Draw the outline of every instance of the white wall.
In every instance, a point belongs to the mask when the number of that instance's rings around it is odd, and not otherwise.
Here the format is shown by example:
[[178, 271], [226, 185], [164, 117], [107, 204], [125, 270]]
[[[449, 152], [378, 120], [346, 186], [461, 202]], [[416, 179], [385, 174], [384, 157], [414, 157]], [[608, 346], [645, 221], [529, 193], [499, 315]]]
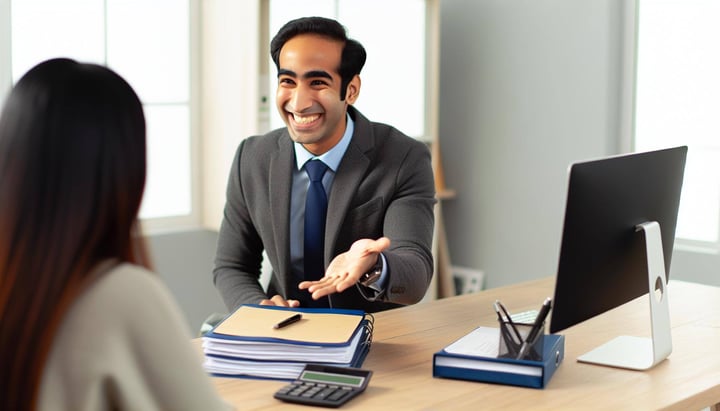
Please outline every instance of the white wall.
[[441, 7], [440, 139], [446, 184], [457, 191], [458, 197], [443, 204], [453, 264], [485, 270], [487, 288], [555, 274], [556, 269], [564, 210], [567, 166], [573, 161], [614, 153], [618, 146], [621, 58], [622, 0], [442, 0]]
[[227, 310], [213, 284], [212, 277], [213, 264], [218, 233], [212, 230], [191, 230], [191, 231], [157, 234], [148, 237], [147, 245], [151, 256], [154, 269], [164, 281], [176, 299], [193, 333], [198, 332], [203, 321], [210, 315], [214, 313], [225, 313]]
[[202, 179], [203, 211], [203, 227], [218, 230], [221, 223], [228, 175], [236, 149], [241, 140], [258, 132], [258, 119], [260, 115], [260, 88], [258, 76], [260, 61], [260, 1], [204, 0], [202, 4], [201, 42], [202, 48], [200, 65], [202, 110], [200, 139], [202, 143], [203, 175]]

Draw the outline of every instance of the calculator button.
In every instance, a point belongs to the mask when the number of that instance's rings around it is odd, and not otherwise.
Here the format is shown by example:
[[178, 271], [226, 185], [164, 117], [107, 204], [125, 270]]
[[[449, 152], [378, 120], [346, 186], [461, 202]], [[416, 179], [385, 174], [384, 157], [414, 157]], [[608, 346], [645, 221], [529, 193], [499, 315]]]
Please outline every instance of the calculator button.
[[288, 385], [278, 390], [278, 393], [282, 394], [286, 394], [294, 388], [292, 385]]
[[323, 399], [333, 393], [333, 392], [337, 390], [334, 388], [326, 388], [317, 394], [314, 398]]
[[338, 401], [344, 397], [349, 394], [350, 391], [341, 389], [337, 390], [330, 395], [329, 394], [328, 399], [334, 401]]
[[309, 388], [307, 387], [298, 387], [290, 392], [290, 395], [297, 395], [301, 394], [307, 390]]

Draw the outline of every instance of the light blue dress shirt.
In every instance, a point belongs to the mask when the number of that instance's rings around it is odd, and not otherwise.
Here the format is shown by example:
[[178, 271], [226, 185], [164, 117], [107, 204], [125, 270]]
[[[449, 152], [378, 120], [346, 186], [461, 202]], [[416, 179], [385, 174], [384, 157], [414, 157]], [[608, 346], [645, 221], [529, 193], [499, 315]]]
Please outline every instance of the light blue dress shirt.
[[[304, 221], [305, 203], [310, 180], [303, 167], [307, 161], [318, 159], [324, 162], [329, 168], [322, 180], [326, 193], [330, 193], [335, 174], [351, 140], [354, 130], [354, 123], [350, 116], [346, 114], [347, 124], [345, 132], [339, 143], [322, 155], [316, 156], [305, 149], [302, 144], [294, 143], [296, 162], [296, 166], [293, 171], [290, 224], [290, 245], [291, 265], [294, 278], [303, 279], [304, 265], [303, 257], [304, 243]], [[377, 292], [381, 292], [385, 287], [387, 279], [387, 266], [385, 258], [381, 252], [381, 257], [383, 261], [383, 268], [381, 276], [370, 288]]]

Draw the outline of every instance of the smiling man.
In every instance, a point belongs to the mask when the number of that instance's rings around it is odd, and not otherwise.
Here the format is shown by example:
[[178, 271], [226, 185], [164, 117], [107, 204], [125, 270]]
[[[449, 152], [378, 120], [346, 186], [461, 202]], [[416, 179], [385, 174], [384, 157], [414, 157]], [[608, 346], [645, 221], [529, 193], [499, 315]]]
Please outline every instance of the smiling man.
[[[221, 226], [213, 274], [215, 283], [229, 310], [248, 303], [288, 306], [350, 308], [373, 312], [417, 302], [422, 299], [431, 281], [433, 270], [431, 248], [434, 218], [435, 191], [429, 151], [426, 145], [407, 136], [390, 126], [371, 122], [352, 106], [358, 99], [361, 83], [359, 75], [366, 59], [366, 52], [360, 43], [347, 37], [345, 28], [335, 20], [317, 17], [309, 17], [291, 21], [281, 28], [271, 42], [271, 54], [278, 73], [277, 108], [287, 127], [244, 139], [238, 148], [230, 174], [223, 222]], [[272, 267], [268, 289], [264, 291], [259, 281], [264, 250]]]

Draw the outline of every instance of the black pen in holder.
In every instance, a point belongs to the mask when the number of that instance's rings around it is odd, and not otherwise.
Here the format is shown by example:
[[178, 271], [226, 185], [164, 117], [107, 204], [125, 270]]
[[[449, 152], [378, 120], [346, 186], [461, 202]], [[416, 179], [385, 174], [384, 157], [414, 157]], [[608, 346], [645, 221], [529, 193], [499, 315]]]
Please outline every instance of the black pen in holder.
[[[544, 334], [544, 321], [541, 329], [534, 337], [533, 341], [527, 341], [527, 347], [524, 354], [519, 357], [522, 348], [534, 324], [518, 323], [499, 319], [500, 332], [499, 351], [499, 357], [537, 361], [542, 361]], [[522, 338], [519, 342], [517, 333]]]

